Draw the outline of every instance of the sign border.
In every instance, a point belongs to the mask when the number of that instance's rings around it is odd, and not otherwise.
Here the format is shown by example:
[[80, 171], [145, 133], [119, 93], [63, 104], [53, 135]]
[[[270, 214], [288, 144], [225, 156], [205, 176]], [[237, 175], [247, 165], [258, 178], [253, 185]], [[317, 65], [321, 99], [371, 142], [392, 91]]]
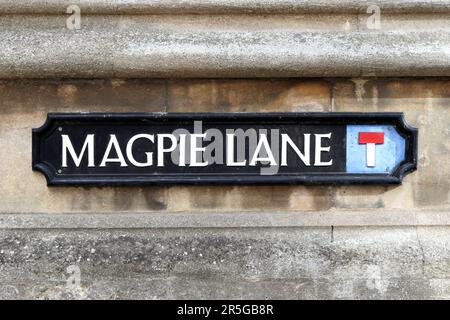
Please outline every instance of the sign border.
[[[87, 185], [103, 186], [124, 185], [163, 185], [186, 184], [206, 184], [215, 185], [234, 184], [238, 185], [247, 184], [301, 184], [305, 185], [318, 184], [328, 185], [347, 184], [401, 184], [404, 175], [417, 168], [418, 139], [418, 129], [406, 124], [403, 112], [364, 113], [346, 112], [332, 112], [328, 113], [312, 112], [258, 113], [172, 113], [158, 112], [156, 113], [48, 113], [46, 121], [41, 127], [32, 129], [32, 169], [43, 173], [49, 186], [58, 185], [70, 185], [74, 186]], [[46, 135], [56, 129], [55, 121], [81, 121], [86, 120], [103, 122], [140, 121], [183, 121], [206, 120], [213, 121], [228, 120], [251, 120], [257, 123], [261, 123], [270, 121], [297, 120], [305, 124], [315, 124], [370, 125], [383, 124], [395, 126], [401, 136], [405, 138], [405, 159], [390, 174], [330, 173], [318, 173], [291, 175], [260, 175], [244, 176], [240, 175], [212, 176], [167, 176], [161, 175], [150, 178], [142, 176], [127, 177], [121, 176], [114, 177], [75, 175], [69, 177], [59, 176], [53, 167], [40, 159], [41, 147]]]

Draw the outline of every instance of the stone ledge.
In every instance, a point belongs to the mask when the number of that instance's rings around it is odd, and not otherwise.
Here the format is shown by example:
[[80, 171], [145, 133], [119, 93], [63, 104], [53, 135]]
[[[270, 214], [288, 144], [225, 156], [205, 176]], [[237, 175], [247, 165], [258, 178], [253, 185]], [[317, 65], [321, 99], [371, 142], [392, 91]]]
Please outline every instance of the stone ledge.
[[187, 30], [173, 26], [155, 30], [150, 23], [141, 22], [118, 28], [113, 20], [110, 25], [101, 25], [101, 20], [74, 32], [64, 28], [64, 20], [57, 29], [54, 25], [38, 24], [34, 25], [17, 18], [17, 27], [7, 26], [0, 34], [0, 78], [6, 79], [29, 78], [204, 78], [317, 77], [357, 77], [450, 76], [450, 33], [442, 30], [408, 31], [353, 32], [341, 31], [303, 31], [295, 28], [258, 31], [250, 29], [234, 30], [218, 29], [210, 31], [206, 24], [203, 29]]
[[141, 213], [79, 213], [57, 214], [29, 213], [17, 214], [5, 213], [0, 215], [0, 229], [155, 229], [178, 228], [263, 228], [286, 227], [386, 227], [413, 226], [450, 226], [450, 209], [435, 210], [343, 210], [292, 212], [213, 212]]
[[[0, 258], [1, 262], [0, 285], [0, 298], [41, 299], [187, 299], [322, 299], [341, 298], [364, 299], [403, 299], [448, 298], [450, 294], [450, 257], [448, 248], [450, 243], [449, 227], [339, 228], [327, 228], [205, 229], [121, 230], [0, 230]], [[81, 284], [79, 288], [65, 288], [71, 274], [66, 270], [70, 266], [79, 267]]]
[[[195, 0], [191, 1], [175, 0], [158, 1], [150, 0], [142, 0], [138, 1], [122, 0], [107, 1], [99, 0], [75, 0], [71, 1], [57, 0], [0, 0], [0, 13], [64, 13], [67, 6], [73, 4], [78, 5], [84, 13], [115, 14], [136, 14], [193, 13], [206, 13], [210, 14], [219, 13], [333, 13], [365, 13], [367, 9], [375, 1], [361, 0], [251, 0]], [[444, 0], [418, 1], [412, 0], [380, 0], [375, 2], [383, 11], [403, 13], [427, 13], [450, 12], [450, 7], [448, 1]]]

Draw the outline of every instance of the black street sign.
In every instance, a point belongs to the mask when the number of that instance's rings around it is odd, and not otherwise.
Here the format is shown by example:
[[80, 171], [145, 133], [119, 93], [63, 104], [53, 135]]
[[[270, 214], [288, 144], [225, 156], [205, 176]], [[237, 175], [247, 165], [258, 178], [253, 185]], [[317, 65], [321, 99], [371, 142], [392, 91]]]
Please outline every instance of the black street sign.
[[403, 113], [142, 113], [51, 113], [42, 127], [33, 130], [32, 136], [33, 154], [32, 167], [46, 175], [48, 185], [119, 185], [160, 184], [248, 184], [287, 183], [310, 184], [347, 184], [351, 183], [382, 184], [401, 183], [404, 174], [416, 169], [418, 131], [404, 123]]

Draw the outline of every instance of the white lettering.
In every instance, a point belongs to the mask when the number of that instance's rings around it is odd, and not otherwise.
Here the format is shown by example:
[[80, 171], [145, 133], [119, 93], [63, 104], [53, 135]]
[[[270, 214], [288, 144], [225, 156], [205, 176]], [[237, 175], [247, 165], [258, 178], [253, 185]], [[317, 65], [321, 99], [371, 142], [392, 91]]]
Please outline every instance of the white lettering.
[[[168, 153], [173, 151], [176, 149], [177, 145], [177, 138], [172, 134], [160, 134], [156, 137], [158, 137], [157, 142], [158, 140], [158, 162], [157, 166], [159, 167], [163, 167], [164, 165], [164, 153]], [[170, 139], [172, 145], [168, 148], [164, 148], [164, 139], [166, 138]]]
[[67, 167], [67, 150], [74, 161], [76, 167], [79, 167], [84, 154], [87, 148], [88, 150], [88, 167], [95, 167], [94, 158], [94, 134], [88, 134], [86, 138], [79, 156], [77, 156], [73, 146], [70, 139], [68, 135], [62, 135], [62, 167]]
[[[267, 139], [267, 135], [265, 134], [261, 134], [255, 151], [253, 155], [249, 165], [254, 166], [255, 166], [257, 161], [269, 161], [271, 166], [272, 165], [276, 165], [277, 164], [272, 152], [269, 144]], [[266, 157], [261, 157], [259, 156], [262, 150], [261, 150], [264, 145], [264, 150], [267, 155]]]
[[324, 138], [331, 139], [331, 132], [327, 134], [315, 134], [315, 161], [314, 166], [331, 166], [333, 161], [333, 159], [327, 162], [322, 162], [321, 157], [322, 152], [329, 152], [331, 147], [330, 146], [326, 147], [322, 147], [322, 139]]
[[[115, 134], [111, 134], [110, 137], [104, 156], [100, 165], [100, 167], [105, 167], [107, 162], [119, 162], [121, 167], [125, 167], [128, 166], [125, 160], [119, 145], [117, 138]], [[117, 155], [117, 158], [109, 158], [109, 156], [113, 147], [114, 147], [115, 150]]]
[[227, 166], [245, 166], [247, 160], [244, 160], [240, 162], [235, 162], [234, 159], [235, 152], [234, 151], [234, 141], [235, 135], [227, 132], [226, 137], [226, 144], [227, 150], [226, 155], [227, 161], [226, 161]]
[[[206, 134], [192, 134], [190, 135], [191, 141], [190, 139], [191, 144], [190, 165], [191, 166], [196, 167], [200, 167], [207, 166], [209, 162], [203, 162], [200, 160], [200, 162], [197, 162], [197, 152], [204, 152], [206, 148], [204, 147], [197, 147], [197, 138], [202, 138], [206, 137]], [[200, 159], [202, 159], [203, 157], [201, 154]]]
[[132, 164], [137, 167], [144, 167], [151, 166], [153, 162], [152, 159], [152, 152], [147, 152], [145, 153], [147, 157], [147, 161], [143, 163], [141, 162], [136, 161], [133, 155], [132, 151], [133, 145], [135, 141], [141, 138], [144, 138], [150, 140], [153, 144], [154, 140], [154, 136], [153, 135], [145, 134], [139, 134], [134, 136], [128, 141], [126, 149], [126, 153], [127, 157], [131, 164]]
[[281, 166], [287, 166], [287, 145], [289, 144], [299, 157], [306, 166], [310, 166], [310, 140], [311, 134], [304, 134], [304, 152], [303, 154], [287, 134], [281, 134], [282, 142], [281, 156], [282, 158], [281, 162]]

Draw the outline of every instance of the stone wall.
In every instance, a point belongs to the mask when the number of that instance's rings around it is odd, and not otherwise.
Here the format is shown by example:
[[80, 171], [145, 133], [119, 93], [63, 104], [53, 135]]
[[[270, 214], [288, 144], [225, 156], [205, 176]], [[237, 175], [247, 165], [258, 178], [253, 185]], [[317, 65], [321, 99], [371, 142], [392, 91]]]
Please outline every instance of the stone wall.
[[[396, 209], [449, 208], [450, 174], [449, 165], [450, 133], [447, 127], [450, 122], [450, 81], [443, 79], [348, 79], [329, 79], [207, 80], [112, 80], [6, 81], [0, 84], [2, 122], [0, 123], [1, 149], [0, 171], [3, 177], [1, 193], [0, 212], [35, 212], [50, 213], [85, 212], [210, 211], [236, 211], [307, 210], [318, 211], [366, 208], [388, 210]], [[43, 174], [30, 171], [31, 157], [31, 128], [42, 126], [48, 112], [128, 112], [260, 112], [321, 111], [404, 112], [406, 121], [420, 130], [419, 170], [411, 175], [407, 175], [402, 186], [220, 186], [122, 187], [55, 187], [47, 188]]]
[[[448, 0], [419, 1], [409, 0], [380, 2], [381, 24], [372, 26], [373, 13], [366, 13], [371, 1], [297, 1], [247, 0], [175, 1], [114, 1], [115, 6], [103, 1], [69, 1], [0, 0], [0, 38], [3, 48], [0, 52], [0, 78], [132, 78], [165, 77], [174, 78], [333, 77], [353, 77], [448, 76], [450, 72], [448, 46], [450, 42], [450, 25]], [[80, 16], [80, 29], [67, 29], [69, 15], [65, 14], [69, 4], [79, 4]]]
[[[1, 297], [38, 298], [360, 298], [420, 298], [447, 297], [450, 293], [450, 279], [447, 267], [450, 260], [448, 228], [450, 217], [449, 122], [450, 80], [429, 78], [425, 79], [271, 79], [249, 80], [237, 79], [133, 80], [25, 80], [3, 81], [0, 86], [2, 120], [0, 124], [0, 172], [2, 176], [0, 210]], [[43, 125], [47, 112], [136, 112], [193, 112], [354, 111], [373, 112], [400, 111], [405, 113], [406, 122], [420, 129], [419, 170], [406, 176], [402, 186], [177, 186], [125, 187], [47, 187], [44, 175], [31, 171], [31, 128]], [[81, 267], [82, 287], [76, 291], [66, 289], [66, 268], [71, 265]]]

